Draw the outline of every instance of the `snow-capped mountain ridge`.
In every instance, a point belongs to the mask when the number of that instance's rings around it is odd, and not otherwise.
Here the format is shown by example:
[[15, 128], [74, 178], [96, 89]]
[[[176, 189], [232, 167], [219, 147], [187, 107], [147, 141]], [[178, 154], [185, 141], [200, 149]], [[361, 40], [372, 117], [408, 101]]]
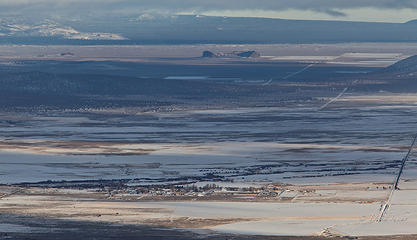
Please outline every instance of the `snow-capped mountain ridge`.
[[72, 27], [63, 25], [56, 22], [48, 19], [41, 22], [33, 24], [21, 23], [14, 20], [9, 20], [0, 19], [0, 37], [54, 37], [66, 39], [91, 40], [126, 40], [126, 38], [119, 34], [114, 33], [94, 32], [91, 33], [87, 32], [82, 32], [78, 31]]

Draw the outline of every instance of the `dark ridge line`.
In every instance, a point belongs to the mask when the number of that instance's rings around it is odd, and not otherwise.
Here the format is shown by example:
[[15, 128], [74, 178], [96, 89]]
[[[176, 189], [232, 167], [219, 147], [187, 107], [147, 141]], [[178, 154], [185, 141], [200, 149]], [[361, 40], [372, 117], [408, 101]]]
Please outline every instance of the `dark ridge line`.
[[399, 190], [398, 186], [399, 182], [401, 176], [405, 165], [408, 159], [411, 154], [417, 140], [417, 134], [414, 138], [412, 143], [407, 154], [402, 160], [401, 166], [397, 176], [394, 184], [394, 188], [395, 190]]

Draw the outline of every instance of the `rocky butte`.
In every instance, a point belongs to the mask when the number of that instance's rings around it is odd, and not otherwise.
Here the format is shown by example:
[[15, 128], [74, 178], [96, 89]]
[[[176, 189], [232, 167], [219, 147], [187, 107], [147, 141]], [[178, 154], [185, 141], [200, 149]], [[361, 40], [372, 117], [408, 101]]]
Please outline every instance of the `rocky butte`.
[[257, 58], [261, 56], [259, 52], [255, 51], [251, 50], [252, 51], [235, 51], [227, 53], [223, 52], [213, 53], [215, 52], [209, 51], [204, 51], [202, 55], [203, 58], [212, 58], [231, 57], [250, 58]]

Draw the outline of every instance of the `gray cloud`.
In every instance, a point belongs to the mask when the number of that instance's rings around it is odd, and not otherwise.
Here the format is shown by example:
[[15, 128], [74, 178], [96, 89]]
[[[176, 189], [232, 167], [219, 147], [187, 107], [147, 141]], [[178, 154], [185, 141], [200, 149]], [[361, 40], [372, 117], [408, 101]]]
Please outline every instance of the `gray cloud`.
[[321, 11], [317, 10], [314, 11], [321, 12], [322, 12], [328, 15], [335, 17], [343, 17], [347, 16], [344, 12], [335, 10], [333, 9], [325, 9]]
[[89, 15], [112, 12], [118, 13], [125, 12], [160, 11], [170, 12], [189, 11], [201, 12], [204, 11], [229, 10], [271, 10], [275, 11], [292, 9], [303, 10], [310, 10], [325, 13], [332, 16], [345, 16], [343, 10], [365, 7], [392, 9], [402, 9], [406, 8], [417, 9], [417, 0], [0, 0], [0, 14], [34, 14], [61, 15], [65, 14], [72, 15], [74, 14]]

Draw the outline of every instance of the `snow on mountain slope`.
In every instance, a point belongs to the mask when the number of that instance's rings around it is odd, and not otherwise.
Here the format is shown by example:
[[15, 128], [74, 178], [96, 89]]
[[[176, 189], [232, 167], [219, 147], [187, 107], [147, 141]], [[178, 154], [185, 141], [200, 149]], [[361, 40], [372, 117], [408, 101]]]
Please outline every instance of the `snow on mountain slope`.
[[126, 38], [119, 34], [112, 33], [96, 32], [91, 33], [78, 31], [71, 27], [62, 25], [56, 22], [49, 20], [42, 21], [41, 23], [32, 24], [22, 23], [17, 22], [14, 20], [6, 20], [0, 19], [0, 37], [24, 37], [28, 36], [33, 37], [57, 37], [67, 39], [95, 40], [126, 40]]

